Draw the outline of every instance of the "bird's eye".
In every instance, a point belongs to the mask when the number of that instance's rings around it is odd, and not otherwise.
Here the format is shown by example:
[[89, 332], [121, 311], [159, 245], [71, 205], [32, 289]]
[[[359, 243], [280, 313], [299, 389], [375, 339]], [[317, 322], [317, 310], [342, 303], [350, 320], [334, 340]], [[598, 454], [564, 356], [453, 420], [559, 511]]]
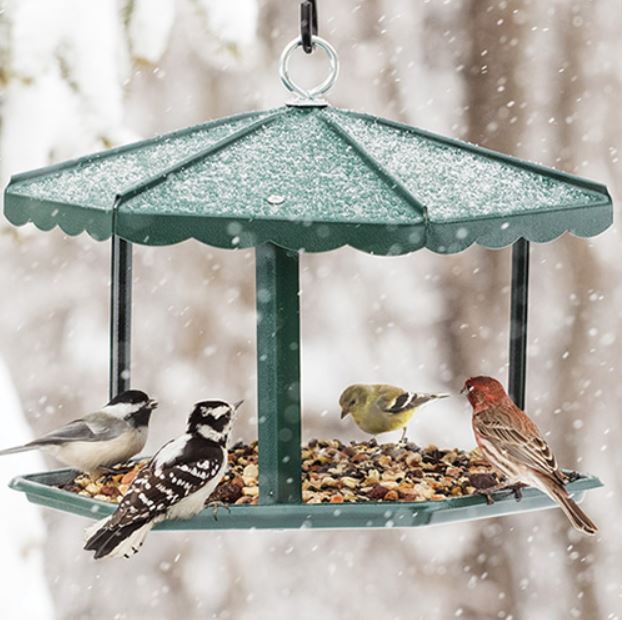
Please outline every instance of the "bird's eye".
[[351, 400], [349, 404], [350, 406], [354, 406], [356, 404], [356, 400], [354, 399], [352, 400]]

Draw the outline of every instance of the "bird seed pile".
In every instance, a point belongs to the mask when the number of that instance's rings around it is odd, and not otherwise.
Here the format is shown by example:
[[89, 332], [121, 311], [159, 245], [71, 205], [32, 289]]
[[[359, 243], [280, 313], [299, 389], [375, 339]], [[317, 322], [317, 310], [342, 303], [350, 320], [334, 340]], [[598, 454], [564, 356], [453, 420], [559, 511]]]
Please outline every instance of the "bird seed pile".
[[[375, 440], [346, 445], [337, 440], [322, 441], [312, 440], [302, 448], [303, 501], [309, 504], [377, 501], [402, 502], [414, 502], [445, 499], [469, 495], [498, 483], [499, 479], [477, 449], [467, 452], [456, 449], [441, 450], [434, 446], [421, 448], [413, 444], [377, 444]], [[249, 445], [240, 443], [229, 450], [229, 470], [209, 500], [233, 504], [257, 504], [259, 494], [257, 441]], [[148, 459], [115, 466], [111, 471], [95, 479], [85, 474], [80, 474], [60, 488], [94, 499], [118, 503]]]

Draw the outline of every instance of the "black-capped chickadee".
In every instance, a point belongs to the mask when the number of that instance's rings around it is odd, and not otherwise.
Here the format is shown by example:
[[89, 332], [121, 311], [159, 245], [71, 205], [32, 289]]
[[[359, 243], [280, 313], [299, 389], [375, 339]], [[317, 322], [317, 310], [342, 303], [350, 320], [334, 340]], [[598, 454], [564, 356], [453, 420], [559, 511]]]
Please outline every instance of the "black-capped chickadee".
[[7, 449], [0, 451], [0, 456], [35, 449], [43, 449], [63, 463], [84, 472], [95, 473], [101, 467], [106, 467], [126, 461], [142, 450], [147, 440], [148, 426], [152, 411], [157, 407], [157, 402], [149, 398], [143, 391], [129, 390], [118, 395], [98, 411], [90, 413], [22, 446]]
[[157, 452], [147, 466], [139, 472], [114, 513], [88, 529], [85, 550], [95, 551], [95, 559], [106, 557], [129, 557], [138, 551], [152, 527], [162, 521], [172, 519], [188, 519], [200, 512], [224, 475], [227, 467], [227, 443], [234, 415], [242, 401], [231, 405], [222, 401], [205, 401], [196, 404], [189, 418], [186, 433], [167, 443]]

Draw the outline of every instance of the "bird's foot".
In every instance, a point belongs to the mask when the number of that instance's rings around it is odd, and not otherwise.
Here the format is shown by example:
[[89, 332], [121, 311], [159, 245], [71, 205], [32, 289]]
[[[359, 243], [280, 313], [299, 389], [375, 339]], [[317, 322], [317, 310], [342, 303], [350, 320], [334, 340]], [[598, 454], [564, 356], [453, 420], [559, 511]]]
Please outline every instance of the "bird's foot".
[[421, 446], [420, 446], [414, 442], [408, 441], [407, 441], [404, 447], [407, 450], [411, 452], [421, 452], [422, 450]]
[[496, 490], [491, 490], [494, 488], [488, 488], [484, 489], [480, 489], [476, 491], [477, 494], [482, 496], [485, 498], [487, 505], [492, 505], [496, 502], [493, 498], [493, 494]]
[[508, 490], [508, 485], [503, 483], [476, 490], [476, 493], [485, 497], [487, 505], [493, 505], [495, 502], [493, 495], [498, 492], [505, 490]]
[[103, 474], [110, 475], [125, 474], [131, 471], [136, 465], [132, 463], [124, 463], [114, 466], [100, 466], [97, 471], [100, 475]]
[[225, 508], [230, 514], [231, 510], [229, 505], [221, 501], [212, 501], [206, 504], [206, 508], [212, 508], [213, 512], [213, 517], [216, 522], [218, 519], [218, 508]]
[[568, 484], [573, 482], [583, 477], [578, 472], [572, 471], [571, 472], [567, 472], [563, 474], [565, 479], [565, 484]]
[[492, 494], [505, 491], [508, 493], [503, 497], [508, 497], [508, 495], [513, 494], [518, 503], [523, 497], [522, 491], [527, 485], [520, 483], [515, 483], [510, 485], [505, 483], [501, 483], [496, 485], [477, 490], [477, 493], [485, 497], [487, 505], [492, 505], [496, 502]]
[[511, 491], [515, 497], [516, 501], [519, 502], [523, 497], [522, 490], [529, 485], [522, 483], [516, 483], [507, 487], [507, 489]]

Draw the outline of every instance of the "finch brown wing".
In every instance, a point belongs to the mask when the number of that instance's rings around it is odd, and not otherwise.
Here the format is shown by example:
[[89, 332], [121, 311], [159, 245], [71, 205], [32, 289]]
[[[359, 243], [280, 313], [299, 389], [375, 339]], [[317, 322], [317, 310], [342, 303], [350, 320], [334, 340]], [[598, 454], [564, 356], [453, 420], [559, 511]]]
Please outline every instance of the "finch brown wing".
[[492, 443], [498, 449], [517, 462], [547, 475], [554, 475], [558, 478], [563, 477], [559, 471], [555, 457], [547, 443], [542, 436], [537, 426], [522, 412], [518, 409], [514, 410], [501, 405], [482, 412], [475, 416], [474, 424], [478, 433], [486, 440]]

